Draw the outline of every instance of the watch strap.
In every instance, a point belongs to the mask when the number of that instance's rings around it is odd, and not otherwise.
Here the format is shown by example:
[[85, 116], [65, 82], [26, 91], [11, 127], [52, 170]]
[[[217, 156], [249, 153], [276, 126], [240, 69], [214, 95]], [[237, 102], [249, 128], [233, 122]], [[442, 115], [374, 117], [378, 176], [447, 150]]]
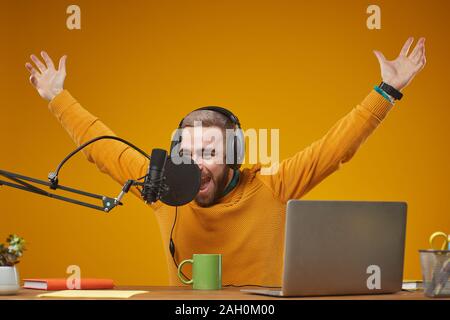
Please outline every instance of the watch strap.
[[397, 100], [401, 100], [403, 96], [403, 94], [399, 91], [385, 82], [381, 82], [380, 86], [378, 87], [381, 89], [385, 92], [392, 97]]

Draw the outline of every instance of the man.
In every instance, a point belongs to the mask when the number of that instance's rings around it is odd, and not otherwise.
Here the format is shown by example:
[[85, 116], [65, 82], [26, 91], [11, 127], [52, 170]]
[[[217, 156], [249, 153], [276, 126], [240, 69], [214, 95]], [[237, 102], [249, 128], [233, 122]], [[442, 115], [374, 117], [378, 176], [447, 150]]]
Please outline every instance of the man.
[[[426, 62], [425, 53], [425, 39], [421, 38], [410, 53], [413, 38], [408, 38], [396, 60], [388, 61], [379, 50], [374, 52], [380, 64], [383, 82], [389, 85], [385, 91], [377, 87], [359, 104], [328, 131], [325, 136], [292, 157], [281, 162], [273, 175], [261, 175], [261, 165], [257, 164], [248, 169], [233, 171], [211, 151], [204, 155], [204, 146], [212, 146], [218, 149], [224, 144], [219, 138], [212, 143], [210, 134], [201, 135], [201, 142], [184, 139], [194, 131], [193, 123], [197, 120], [202, 120], [202, 130], [219, 132], [232, 127], [226, 116], [214, 111], [196, 111], [187, 116], [182, 123], [182, 152], [188, 152], [201, 168], [202, 180], [200, 191], [194, 201], [177, 209], [158, 202], [151, 204], [159, 224], [168, 262], [170, 285], [179, 285], [175, 264], [169, 251], [169, 237], [176, 214], [180, 217], [172, 234], [177, 247], [174, 259], [179, 262], [195, 253], [221, 253], [223, 257], [223, 285], [246, 285], [281, 286], [286, 201], [300, 198], [344, 163], [350, 160], [360, 146], [382, 121], [393, 106], [394, 96], [398, 95], [423, 68]], [[49, 56], [42, 51], [43, 64], [35, 55], [30, 56], [37, 69], [27, 62], [26, 67], [31, 73], [30, 80], [41, 96], [50, 102], [48, 107], [77, 145], [101, 135], [115, 135], [112, 131], [80, 105], [63, 87], [66, 74], [65, 68], [66, 56], [61, 57], [57, 71]], [[129, 179], [136, 179], [145, 175], [149, 161], [139, 153], [122, 143], [114, 140], [101, 140], [89, 146], [84, 152], [88, 159], [122, 185]], [[138, 190], [133, 189], [133, 194], [140, 196]]]

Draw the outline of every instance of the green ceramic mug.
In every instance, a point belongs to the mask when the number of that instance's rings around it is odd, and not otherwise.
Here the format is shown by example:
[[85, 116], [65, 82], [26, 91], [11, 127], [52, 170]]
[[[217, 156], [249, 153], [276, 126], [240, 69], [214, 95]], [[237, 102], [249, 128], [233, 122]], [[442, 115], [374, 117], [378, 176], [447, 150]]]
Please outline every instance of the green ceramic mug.
[[[178, 276], [181, 281], [185, 284], [193, 284], [193, 289], [204, 290], [220, 290], [222, 287], [222, 258], [221, 254], [194, 254], [192, 259], [188, 259], [181, 262], [178, 268]], [[192, 263], [192, 274], [193, 276], [191, 280], [185, 278], [181, 273], [182, 268], [185, 263]]]

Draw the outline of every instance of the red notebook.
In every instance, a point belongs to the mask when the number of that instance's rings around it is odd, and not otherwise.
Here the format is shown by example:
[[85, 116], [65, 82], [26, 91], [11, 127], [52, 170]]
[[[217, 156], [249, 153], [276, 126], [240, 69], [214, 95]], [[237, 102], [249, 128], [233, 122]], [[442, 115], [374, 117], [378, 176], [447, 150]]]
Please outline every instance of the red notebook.
[[[23, 288], [28, 289], [46, 290], [51, 291], [64, 290], [68, 290], [67, 283], [66, 284], [67, 279], [24, 279], [24, 283]], [[113, 280], [109, 279], [96, 279], [80, 278], [80, 289], [84, 290], [105, 289], [113, 289], [114, 285]]]

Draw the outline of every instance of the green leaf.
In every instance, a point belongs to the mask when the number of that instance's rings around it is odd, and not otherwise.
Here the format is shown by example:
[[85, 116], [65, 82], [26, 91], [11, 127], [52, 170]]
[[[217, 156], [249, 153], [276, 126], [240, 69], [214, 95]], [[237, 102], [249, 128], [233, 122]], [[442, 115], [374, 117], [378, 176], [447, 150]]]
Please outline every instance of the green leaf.
[[8, 247], [5, 247], [4, 244], [0, 244], [0, 266], [12, 266], [18, 263], [20, 258], [25, 250], [26, 250], [25, 245], [25, 240], [15, 234], [10, 234], [6, 240], [9, 245]]

